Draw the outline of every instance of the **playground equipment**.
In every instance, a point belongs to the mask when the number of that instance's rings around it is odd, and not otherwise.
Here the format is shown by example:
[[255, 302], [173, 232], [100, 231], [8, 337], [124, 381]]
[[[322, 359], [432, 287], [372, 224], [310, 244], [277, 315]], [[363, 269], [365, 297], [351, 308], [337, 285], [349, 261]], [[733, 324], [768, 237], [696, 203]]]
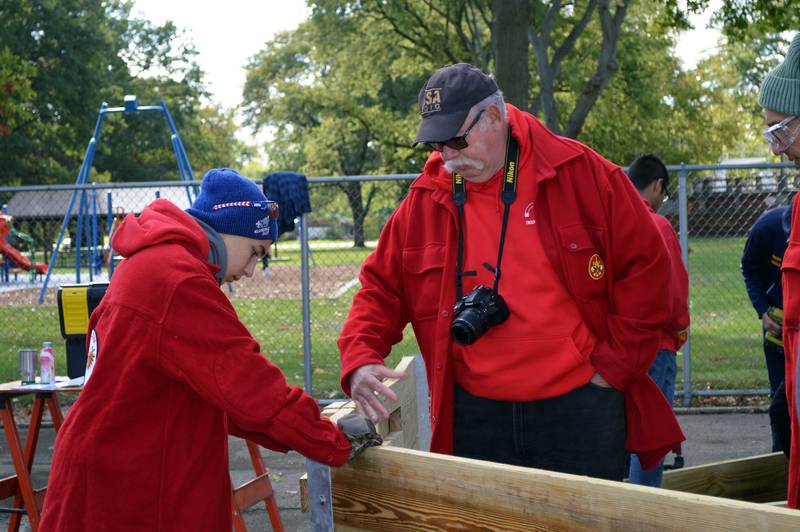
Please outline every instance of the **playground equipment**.
[[9, 244], [7, 240], [8, 235], [12, 234], [19, 240], [26, 243], [31, 257], [34, 257], [35, 248], [33, 239], [27, 234], [13, 230], [12, 224], [14, 218], [6, 214], [0, 214], [0, 253], [3, 257], [4, 261], [10, 260], [20, 268], [27, 271], [32, 271], [32, 275], [47, 273], [47, 265], [43, 263], [37, 263], [26, 257], [17, 249]]
[[[187, 154], [165, 103], [161, 101], [158, 106], [139, 106], [135, 95], [125, 95], [123, 107], [109, 107], [104, 101], [101, 105], [93, 135], [88, 144], [75, 185], [87, 185], [96, 149], [104, 119], [107, 114], [122, 113], [126, 114], [155, 112], [163, 114], [171, 133], [171, 141], [176, 157], [182, 181], [195, 181]], [[67, 229], [79, 191], [81, 195], [79, 210], [76, 249], [76, 260], [77, 282], [79, 282], [82, 232], [84, 232], [84, 218], [88, 219], [90, 209], [93, 214], [91, 231], [92, 249], [92, 260], [90, 266], [90, 280], [93, 280], [93, 272], [102, 261], [97, 252], [97, 206], [96, 191], [92, 190], [91, 202], [87, 198], [88, 187], [74, 190], [68, 206], [39, 296], [38, 302], [42, 303], [55, 264], [62, 240]], [[197, 185], [186, 185], [186, 192], [189, 203], [192, 204], [192, 194], [198, 194]], [[108, 201], [109, 220], [111, 217], [111, 199], [109, 194]], [[86, 224], [87, 241], [90, 233], [88, 224]], [[110, 261], [113, 265], [113, 256]]]

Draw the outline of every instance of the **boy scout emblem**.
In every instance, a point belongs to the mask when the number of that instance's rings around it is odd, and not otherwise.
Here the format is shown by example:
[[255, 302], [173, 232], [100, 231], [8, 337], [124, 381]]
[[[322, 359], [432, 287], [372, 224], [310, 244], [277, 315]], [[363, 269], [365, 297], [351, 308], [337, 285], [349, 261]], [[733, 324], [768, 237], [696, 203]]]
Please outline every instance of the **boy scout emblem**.
[[90, 336], [90, 341], [87, 356], [87, 364], [84, 377], [84, 385], [87, 383], [93, 372], [96, 362], [98, 350], [98, 343], [96, 330], [92, 329]]
[[604, 264], [602, 260], [598, 254], [593, 254], [589, 261], [589, 265], [588, 270], [590, 277], [594, 280], [599, 280], [604, 277], [605, 272], [605, 268]]
[[441, 88], [426, 89], [421, 114], [423, 115], [434, 112], [437, 112], [441, 110]]

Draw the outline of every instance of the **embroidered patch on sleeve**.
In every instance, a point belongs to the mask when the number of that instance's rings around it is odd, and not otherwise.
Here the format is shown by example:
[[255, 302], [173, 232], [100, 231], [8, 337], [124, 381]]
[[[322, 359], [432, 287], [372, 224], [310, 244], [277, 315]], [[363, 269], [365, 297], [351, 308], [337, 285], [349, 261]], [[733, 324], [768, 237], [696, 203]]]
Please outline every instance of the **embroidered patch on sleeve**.
[[89, 346], [87, 353], [87, 363], [84, 378], [84, 385], [87, 383], [92, 374], [97, 362], [98, 348], [98, 343], [96, 330], [91, 330]]

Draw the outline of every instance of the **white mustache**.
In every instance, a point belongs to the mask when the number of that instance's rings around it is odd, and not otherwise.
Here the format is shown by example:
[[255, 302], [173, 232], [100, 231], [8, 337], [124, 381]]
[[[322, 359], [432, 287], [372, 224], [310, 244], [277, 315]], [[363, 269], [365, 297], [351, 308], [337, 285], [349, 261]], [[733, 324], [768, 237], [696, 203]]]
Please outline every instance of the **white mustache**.
[[482, 171], [485, 166], [483, 162], [465, 157], [458, 157], [458, 158], [449, 160], [444, 163], [446, 170], [452, 174], [456, 168], [466, 169], [464, 168], [473, 169], [479, 172]]

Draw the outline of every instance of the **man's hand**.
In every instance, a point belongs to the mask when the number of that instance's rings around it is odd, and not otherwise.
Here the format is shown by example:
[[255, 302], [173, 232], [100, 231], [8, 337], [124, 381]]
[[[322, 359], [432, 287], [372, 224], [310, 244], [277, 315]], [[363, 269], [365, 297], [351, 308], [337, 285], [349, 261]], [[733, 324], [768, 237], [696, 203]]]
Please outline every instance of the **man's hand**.
[[612, 386], [598, 373], [596, 371], [590, 380], [590, 382], [598, 386], [606, 388], [612, 388]]
[[383, 442], [382, 437], [378, 434], [372, 421], [359, 414], [351, 413], [341, 418], [337, 421], [337, 425], [351, 443], [351, 449], [347, 460], [351, 460], [368, 447], [381, 445]]
[[776, 322], [769, 315], [766, 311], [762, 316], [762, 320], [764, 328], [768, 332], [777, 338], [781, 338], [782, 334], [782, 329], [781, 325]]
[[380, 394], [393, 401], [397, 400], [396, 394], [381, 381], [387, 378], [405, 378], [405, 373], [389, 369], [384, 364], [367, 364], [354, 371], [350, 378], [351, 398], [355, 401], [357, 412], [368, 417], [375, 423], [380, 419], [385, 419], [389, 418], [389, 413], [379, 399]]

